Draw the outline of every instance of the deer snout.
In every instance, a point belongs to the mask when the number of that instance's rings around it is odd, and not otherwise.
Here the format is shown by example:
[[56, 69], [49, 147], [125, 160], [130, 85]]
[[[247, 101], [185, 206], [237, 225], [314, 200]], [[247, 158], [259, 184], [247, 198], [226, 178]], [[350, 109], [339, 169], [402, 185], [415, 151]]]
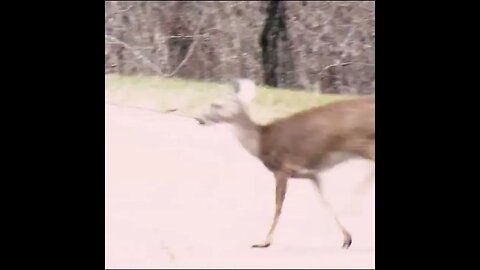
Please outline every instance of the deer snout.
[[207, 123], [201, 118], [197, 117], [193, 118], [198, 122], [199, 125], [204, 125]]
[[195, 117], [194, 119], [196, 120], [199, 125], [207, 126], [212, 125], [215, 123], [214, 119], [212, 119], [209, 115], [205, 115], [200, 117]]

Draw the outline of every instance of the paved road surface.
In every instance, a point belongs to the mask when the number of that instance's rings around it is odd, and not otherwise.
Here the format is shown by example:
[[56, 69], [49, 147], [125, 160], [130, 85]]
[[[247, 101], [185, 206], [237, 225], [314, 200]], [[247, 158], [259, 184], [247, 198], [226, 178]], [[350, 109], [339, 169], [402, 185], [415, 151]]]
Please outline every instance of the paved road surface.
[[118, 107], [106, 104], [106, 147], [105, 250], [106, 268], [158, 268], [167, 267], [286, 268], [348, 268], [374, 268], [374, 187], [367, 195], [359, 212], [352, 213], [349, 209], [349, 195], [355, 185], [366, 173], [366, 162], [354, 161], [340, 165], [324, 173], [325, 193], [353, 235], [353, 245], [346, 251], [341, 249], [342, 237], [308, 181], [301, 179], [290, 181], [282, 215], [275, 236], [273, 245], [267, 249], [251, 249], [250, 245], [262, 241], [272, 220], [274, 207], [274, 179], [262, 164], [242, 149], [228, 130], [228, 126], [201, 127], [190, 119], [135, 109]]

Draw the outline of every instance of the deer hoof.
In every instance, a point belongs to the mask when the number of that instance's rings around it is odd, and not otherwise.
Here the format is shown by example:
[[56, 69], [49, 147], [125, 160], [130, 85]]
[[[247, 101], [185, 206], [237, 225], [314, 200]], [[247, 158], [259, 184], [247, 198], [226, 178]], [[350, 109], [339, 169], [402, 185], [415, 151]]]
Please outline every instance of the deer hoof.
[[272, 244], [270, 243], [266, 243], [262, 244], [257, 244], [250, 246], [253, 248], [266, 248], [270, 246]]
[[352, 242], [352, 240], [353, 239], [349, 238], [345, 240], [342, 246], [342, 248], [347, 249], [351, 246]]

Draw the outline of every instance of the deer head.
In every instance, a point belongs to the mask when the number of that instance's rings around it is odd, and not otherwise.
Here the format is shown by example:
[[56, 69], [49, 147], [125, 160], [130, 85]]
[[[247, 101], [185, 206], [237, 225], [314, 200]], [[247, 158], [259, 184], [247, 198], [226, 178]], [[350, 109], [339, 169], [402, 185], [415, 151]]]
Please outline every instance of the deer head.
[[231, 123], [246, 116], [245, 107], [256, 97], [256, 87], [253, 81], [246, 79], [235, 79], [232, 83], [235, 90], [234, 93], [224, 98], [217, 100], [213, 103], [210, 106], [209, 112], [195, 119], [202, 125], [212, 125], [218, 123]]

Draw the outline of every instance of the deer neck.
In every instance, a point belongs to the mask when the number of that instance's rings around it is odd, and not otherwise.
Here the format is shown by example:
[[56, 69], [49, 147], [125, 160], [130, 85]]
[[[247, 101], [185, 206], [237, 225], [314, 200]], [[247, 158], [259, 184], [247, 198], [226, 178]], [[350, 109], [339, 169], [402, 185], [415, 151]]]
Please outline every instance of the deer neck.
[[260, 138], [260, 126], [253, 122], [246, 111], [242, 109], [242, 112], [238, 115], [233, 123], [232, 122], [233, 131], [238, 140], [245, 150], [257, 158], [259, 156]]

